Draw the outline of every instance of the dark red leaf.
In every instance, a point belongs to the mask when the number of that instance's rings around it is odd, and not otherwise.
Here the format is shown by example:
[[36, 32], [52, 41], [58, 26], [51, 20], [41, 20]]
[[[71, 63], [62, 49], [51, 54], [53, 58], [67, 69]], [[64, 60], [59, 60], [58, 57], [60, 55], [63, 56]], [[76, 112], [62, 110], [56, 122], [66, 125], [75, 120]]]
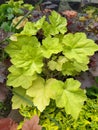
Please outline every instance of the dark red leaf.
[[13, 119], [7, 118], [2, 118], [4, 119], [0, 119], [0, 130], [17, 130], [17, 125], [19, 125], [12, 120]]

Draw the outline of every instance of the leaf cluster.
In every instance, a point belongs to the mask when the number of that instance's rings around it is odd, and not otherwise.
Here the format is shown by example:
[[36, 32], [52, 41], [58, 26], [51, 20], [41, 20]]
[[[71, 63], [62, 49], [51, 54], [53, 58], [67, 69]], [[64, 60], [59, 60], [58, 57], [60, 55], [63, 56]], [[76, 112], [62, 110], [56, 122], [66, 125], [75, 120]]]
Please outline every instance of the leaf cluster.
[[11, 30], [12, 23], [11, 25], [12, 22], [12, 19], [17, 16], [24, 15], [25, 14], [24, 12], [25, 10], [29, 11], [27, 10], [32, 10], [33, 8], [33, 6], [29, 4], [24, 4], [23, 0], [17, 1], [13, 1], [11, 0], [6, 3], [1, 5], [0, 6], [0, 15], [1, 13], [0, 18], [0, 28], [1, 28], [8, 32], [8, 31], [12, 31]]
[[98, 98], [94, 99], [87, 98], [87, 100], [84, 105], [82, 110], [79, 115], [77, 120], [74, 120], [73, 117], [65, 113], [64, 109], [60, 108], [57, 108], [54, 101], [52, 99], [51, 104], [51, 105], [47, 107], [46, 108], [43, 112], [39, 114], [39, 112], [35, 107], [22, 107], [20, 108], [20, 112], [24, 117], [29, 119], [33, 117], [32, 116], [37, 114], [37, 116], [38, 114], [40, 119], [40, 123], [41, 125], [43, 130], [49, 130], [53, 129], [60, 130], [64, 130], [68, 129], [69, 130], [73, 129], [74, 130], [78, 130], [82, 129], [85, 130], [90, 129], [94, 130], [98, 128], [98, 117], [97, 119], [98, 111]]
[[[91, 39], [87, 39], [86, 35], [83, 33], [77, 33], [73, 34], [71, 33], [67, 33], [67, 20], [59, 14], [54, 11], [48, 16], [48, 21], [46, 16], [44, 16], [36, 22], [27, 22], [24, 27], [24, 28], [21, 32], [14, 35], [15, 39], [7, 46], [5, 50], [9, 55], [11, 57], [11, 61], [12, 65], [9, 69], [10, 74], [8, 75], [7, 86], [13, 86], [14, 95], [12, 99], [13, 104], [12, 105], [14, 109], [18, 108], [22, 105], [26, 106], [27, 105], [33, 105], [37, 107], [41, 112], [50, 104], [50, 99], [55, 100], [56, 106], [60, 108], [64, 108], [67, 114], [71, 114], [76, 120], [77, 118], [85, 100], [86, 100], [86, 96], [84, 90], [81, 89], [80, 86], [81, 85], [79, 81], [73, 79], [72, 77], [78, 74], [82, 71], [86, 71], [88, 68], [87, 64], [89, 63], [89, 57], [94, 54], [94, 52], [98, 50], [98, 46]], [[41, 39], [39, 39], [39, 35], [42, 35]], [[68, 78], [69, 75], [72, 78]]]

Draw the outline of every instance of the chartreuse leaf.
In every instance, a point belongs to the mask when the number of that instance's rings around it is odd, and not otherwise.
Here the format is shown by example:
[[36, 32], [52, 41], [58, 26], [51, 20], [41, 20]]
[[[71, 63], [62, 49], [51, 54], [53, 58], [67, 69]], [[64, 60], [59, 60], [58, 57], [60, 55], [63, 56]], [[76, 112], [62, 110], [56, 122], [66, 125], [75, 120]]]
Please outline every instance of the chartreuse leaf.
[[67, 114], [71, 114], [73, 117], [73, 118], [77, 119], [78, 116], [80, 112], [84, 102], [86, 99], [86, 95], [85, 97], [84, 89], [83, 91], [80, 87], [80, 82], [71, 78], [70, 78], [66, 80], [62, 89], [63, 89], [62, 93], [60, 94], [62, 95], [60, 95], [55, 98], [57, 107], [61, 107], [62, 108], [64, 107]]
[[88, 66], [87, 63], [82, 64], [84, 63], [79, 63], [75, 61], [69, 61], [65, 62], [62, 66], [62, 70], [61, 70], [63, 75], [72, 75], [73, 76], [79, 73], [79, 72], [88, 70]]
[[13, 109], [17, 109], [21, 107], [22, 104], [24, 107], [27, 106], [32, 106], [33, 104], [30, 97], [26, 95], [26, 90], [20, 87], [16, 88], [13, 89], [13, 94], [14, 94], [12, 98], [12, 107]]
[[44, 57], [49, 58], [50, 58], [52, 54], [56, 54], [62, 51], [62, 44], [59, 43], [59, 39], [57, 38], [48, 37], [46, 38], [42, 41], [42, 52]]
[[68, 61], [65, 56], [59, 56], [57, 60], [58, 61], [51, 60], [48, 62], [48, 66], [50, 70], [53, 70], [62, 71], [62, 66], [65, 62], [65, 65], [67, 61]]
[[63, 39], [63, 46], [64, 44], [63, 49], [63, 53], [68, 59], [72, 59], [75, 60], [80, 63], [84, 63], [83, 64], [89, 60], [88, 57], [89, 56], [93, 55], [96, 50], [97, 52], [98, 48], [98, 45], [94, 43], [94, 41], [90, 39], [87, 39], [85, 33], [77, 33], [73, 34], [69, 33], [70, 34], [65, 35]]
[[23, 31], [19, 34], [24, 35], [28, 35], [29, 36], [36, 35], [36, 34], [38, 30], [34, 27], [35, 25], [35, 23], [29, 22], [28, 21], [25, 25]]
[[34, 72], [41, 73], [43, 64], [42, 58], [43, 58], [41, 54], [40, 48], [32, 47], [28, 45], [29, 46], [25, 45], [24, 45], [19, 53], [12, 58], [11, 61], [15, 66], [19, 68], [22, 67], [25, 69], [29, 69], [27, 70], [30, 71], [31, 74], [36, 73]]
[[25, 8], [28, 10], [33, 10], [35, 8], [31, 5], [33, 4], [26, 4], [26, 3], [23, 5], [21, 6]]
[[8, 76], [7, 84], [8, 86], [19, 87], [20, 86], [26, 89], [30, 87], [32, 85], [32, 81], [36, 79], [37, 77], [36, 73], [32, 75], [32, 74], [27, 72], [27, 71], [22, 68], [16, 68], [14, 65], [10, 67], [9, 70], [11, 72]]
[[61, 71], [63, 75], [72, 75], [73, 76], [79, 73], [79, 72], [88, 70], [88, 65], [87, 67], [88, 61], [83, 64], [84, 63], [79, 63], [74, 60], [69, 60], [64, 56], [59, 56], [57, 60], [50, 60], [48, 63], [48, 65], [49, 69], [53, 71], [54, 70]]
[[48, 62], [48, 66], [51, 71], [52, 69], [52, 71], [56, 69], [57, 62], [53, 60], [52, 60]]
[[62, 82], [55, 79], [51, 79], [53, 78], [47, 80], [45, 83], [45, 80], [42, 78], [40, 77], [34, 81], [33, 82], [31, 87], [27, 90], [26, 94], [31, 97], [33, 97], [33, 102], [35, 106], [37, 106], [38, 109], [42, 112], [46, 107], [47, 106], [48, 106], [50, 102], [50, 98], [54, 98], [59, 95], [62, 91], [61, 86], [62, 88], [63, 83], [62, 85]]
[[33, 22], [27, 22], [25, 25], [23, 31], [19, 34], [21, 35], [25, 35], [29, 36], [36, 35], [39, 29], [40, 30], [42, 27], [44, 20], [45, 22], [45, 17], [44, 15], [41, 19], [36, 22], [31, 23]]
[[19, 53], [24, 45], [28, 45], [26, 46], [30, 45], [32, 47], [40, 47], [40, 43], [39, 43], [37, 38], [34, 36], [31, 37], [27, 36], [14, 36], [16, 37], [16, 41], [11, 41], [9, 45], [7, 45], [7, 48], [6, 46], [5, 51], [11, 56], [9, 57], [13, 57]]
[[66, 25], [67, 27], [67, 22], [66, 18], [62, 17], [60, 14], [55, 11], [52, 11], [51, 15], [49, 16], [49, 20], [52, 26], [53, 26], [57, 27], [57, 30], [62, 34], [64, 34], [67, 30]]
[[78, 82], [78, 81], [71, 78], [66, 80], [66, 82], [63, 82], [52, 78], [45, 81], [43, 78], [40, 77], [38, 78], [34, 81], [33, 81], [32, 85], [26, 92], [27, 95], [33, 98], [33, 102], [35, 106], [37, 106], [38, 109], [42, 112], [46, 107], [47, 106], [48, 106], [50, 102], [50, 98], [56, 100], [56, 103], [57, 107], [64, 108], [65, 108], [65, 110], [67, 114], [71, 114], [75, 119], [78, 117], [79, 113], [80, 112], [84, 102], [86, 99], [86, 95], [85, 97], [84, 89], [83, 91], [80, 87], [80, 82]]
[[44, 16], [36, 22], [35, 23], [35, 27], [37, 30], [41, 29], [44, 23], [46, 17]]
[[53, 11], [52, 11], [50, 16], [49, 17], [49, 24], [46, 20], [44, 23], [42, 28], [44, 31], [44, 35], [46, 36], [59, 34], [59, 31], [62, 35], [63, 34], [67, 31], [66, 24], [67, 26], [67, 20], [59, 14], [57, 12]]

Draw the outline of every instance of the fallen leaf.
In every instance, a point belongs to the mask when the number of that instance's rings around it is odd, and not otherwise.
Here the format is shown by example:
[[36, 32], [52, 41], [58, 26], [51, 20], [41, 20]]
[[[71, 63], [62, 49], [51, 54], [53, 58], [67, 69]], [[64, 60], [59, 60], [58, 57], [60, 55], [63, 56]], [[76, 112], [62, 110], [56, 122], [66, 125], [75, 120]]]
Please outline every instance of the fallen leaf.
[[36, 114], [32, 119], [28, 120], [25, 120], [25, 121], [22, 127], [22, 130], [42, 130], [42, 128], [39, 124], [38, 126], [39, 120], [39, 118]]
[[[29, 21], [27, 20], [29, 19], [25, 18], [17, 25], [16, 29], [20, 29], [20, 28], [24, 27], [24, 25]], [[15, 25], [23, 18], [23, 17], [24, 16], [21, 16], [14, 18], [12, 22], [14, 26]]]

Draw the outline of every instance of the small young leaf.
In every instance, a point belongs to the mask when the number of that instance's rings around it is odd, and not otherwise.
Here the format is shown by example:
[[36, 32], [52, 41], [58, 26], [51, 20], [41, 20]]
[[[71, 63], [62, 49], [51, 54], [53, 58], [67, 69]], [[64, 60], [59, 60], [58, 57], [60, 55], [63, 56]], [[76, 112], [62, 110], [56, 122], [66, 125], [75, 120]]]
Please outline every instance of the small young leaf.
[[79, 73], [79, 72], [88, 70], [88, 65], [87, 67], [88, 60], [87, 63], [82, 64], [84, 63], [79, 63], [75, 61], [69, 61], [65, 62], [62, 66], [62, 71], [63, 75], [73, 75], [73, 76]]
[[79, 63], [74, 60], [75, 61], [69, 60], [64, 56], [59, 56], [59, 59], [58, 57], [57, 61], [52, 60], [48, 62], [49, 69], [54, 70], [61, 71], [63, 75], [72, 75], [73, 76], [79, 73], [79, 72], [88, 70], [88, 65], [87, 67], [88, 61], [83, 64], [84, 63]]
[[[63, 64], [67, 62], [68, 61], [66, 57], [64, 56], [59, 56], [57, 60], [58, 61], [50, 60], [48, 63], [49, 69], [53, 70], [62, 71], [62, 68]], [[67, 69], [67, 68], [66, 67], [66, 69]]]
[[52, 60], [48, 62], [48, 66], [51, 71], [52, 69], [52, 71], [56, 69], [57, 62], [56, 62], [53, 60]]

